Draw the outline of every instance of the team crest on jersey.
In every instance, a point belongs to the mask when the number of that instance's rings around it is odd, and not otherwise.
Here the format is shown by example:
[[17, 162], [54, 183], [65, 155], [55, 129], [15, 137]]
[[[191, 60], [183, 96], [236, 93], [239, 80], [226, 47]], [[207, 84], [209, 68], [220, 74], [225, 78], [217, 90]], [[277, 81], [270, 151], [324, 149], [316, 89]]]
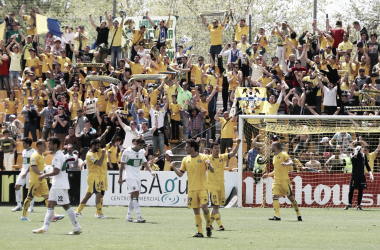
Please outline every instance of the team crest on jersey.
[[218, 160], [221, 162], [224, 160], [222, 159]]
[[138, 158], [140, 156], [136, 154], [136, 158]]
[[190, 163], [190, 161], [187, 162]]
[[199, 160], [198, 159], [198, 163], [201, 163], [203, 161]]
[[279, 159], [280, 159], [280, 156], [276, 157]]

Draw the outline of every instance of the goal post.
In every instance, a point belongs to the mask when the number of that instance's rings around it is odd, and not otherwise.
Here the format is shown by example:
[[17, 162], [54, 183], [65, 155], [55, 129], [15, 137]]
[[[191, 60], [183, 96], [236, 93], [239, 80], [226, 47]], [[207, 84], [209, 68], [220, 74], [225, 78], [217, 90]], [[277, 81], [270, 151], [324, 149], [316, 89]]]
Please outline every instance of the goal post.
[[[380, 144], [380, 116], [342, 116], [336, 115], [332, 116], [320, 115], [239, 115], [238, 128], [239, 136], [242, 140], [238, 153], [238, 207], [272, 207], [272, 186], [273, 178], [269, 177], [265, 180], [261, 179], [262, 174], [273, 170], [270, 144], [277, 140], [282, 143], [284, 151], [289, 153], [294, 160], [294, 166], [289, 168], [289, 173], [295, 198], [300, 206], [315, 207], [342, 207], [346, 205], [348, 198], [348, 193], [352, 167], [349, 156], [354, 149], [355, 142], [361, 143], [363, 152], [367, 154], [375, 178], [375, 182], [370, 182], [368, 173], [366, 176], [368, 188], [364, 190], [362, 205], [380, 208], [380, 160], [380, 154], [377, 154], [377, 149]], [[255, 163], [247, 156], [252, 144], [251, 139], [253, 139], [259, 135], [255, 149], [260, 148], [262, 157], [257, 158], [261, 161]], [[279, 199], [283, 206], [291, 206], [287, 197]], [[263, 172], [256, 172], [261, 167]], [[254, 166], [253, 171], [248, 168]]]

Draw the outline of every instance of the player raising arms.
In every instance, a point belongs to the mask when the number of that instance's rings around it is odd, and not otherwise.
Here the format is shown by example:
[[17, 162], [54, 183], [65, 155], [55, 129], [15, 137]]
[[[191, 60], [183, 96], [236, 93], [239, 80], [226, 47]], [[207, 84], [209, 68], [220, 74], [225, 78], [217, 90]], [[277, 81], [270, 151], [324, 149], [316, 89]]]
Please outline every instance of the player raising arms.
[[365, 175], [364, 168], [365, 167], [369, 173], [371, 182], [373, 182], [374, 178], [369, 165], [368, 160], [366, 155], [360, 152], [362, 147], [358, 141], [355, 145], [356, 147], [354, 151], [350, 156], [352, 164], [352, 173], [350, 182], [349, 199], [349, 204], [344, 209], [347, 210], [352, 207], [352, 201], [355, 189], [358, 189], [357, 210], [362, 210], [361, 205], [363, 194], [363, 189], [367, 189], [366, 179]]
[[145, 140], [140, 137], [136, 140], [135, 146], [124, 149], [121, 159], [119, 171], [119, 178], [118, 182], [121, 186], [123, 183], [123, 177], [122, 179], [124, 168], [125, 170], [127, 187], [129, 191], [130, 195], [130, 201], [128, 207], [128, 212], [126, 220], [128, 222], [133, 222], [132, 214], [134, 208], [136, 214], [138, 223], [142, 223], [146, 221], [141, 215], [139, 206], [138, 202], [141, 185], [140, 169], [141, 165], [151, 173], [154, 178], [156, 177], [156, 173], [154, 173], [147, 163], [147, 161], [144, 155], [145, 151], [141, 150], [145, 144]]
[[[27, 137], [22, 140], [24, 149], [22, 152], [23, 163], [22, 164], [22, 169], [16, 181], [15, 188], [15, 194], [17, 203], [16, 207], [12, 209], [13, 212], [22, 210], [21, 197], [21, 187], [25, 185], [28, 190], [29, 188], [29, 182], [30, 174], [29, 170], [30, 164], [30, 159], [31, 155], [36, 151], [32, 148], [31, 147], [32, 143], [32, 139], [28, 137]], [[34, 197], [30, 203], [30, 206], [28, 210], [28, 212], [33, 212]]]
[[280, 210], [279, 198], [286, 195], [291, 202], [297, 214], [298, 221], [303, 221], [299, 211], [297, 203], [293, 196], [290, 179], [288, 175], [289, 167], [287, 166], [292, 166], [293, 162], [287, 153], [282, 151], [282, 144], [279, 142], [273, 142], [271, 145], [271, 149], [274, 154], [273, 159], [274, 171], [268, 174], [268, 173], [264, 174], [263, 177], [264, 179], [268, 177], [274, 176], [274, 179], [272, 187], [273, 197], [273, 206], [276, 214], [273, 218], [269, 218], [269, 220], [281, 220], [279, 208]]
[[208, 190], [210, 194], [211, 203], [213, 210], [212, 208], [210, 227], [212, 230], [212, 224], [215, 219], [219, 227], [219, 230], [224, 231], [224, 228], [221, 221], [221, 217], [219, 211], [219, 206], [225, 204], [224, 168], [228, 160], [235, 156], [239, 148], [241, 141], [240, 137], [237, 140], [237, 144], [231, 153], [220, 154], [220, 144], [216, 142], [211, 144], [211, 150], [212, 154], [207, 156], [214, 168], [214, 172], [208, 173]]
[[105, 154], [106, 150], [102, 148], [102, 155], [99, 159], [98, 152], [100, 148], [100, 140], [94, 138], [90, 144], [91, 149], [87, 152], [86, 159], [87, 164], [88, 168], [88, 173], [87, 180], [88, 186], [87, 191], [80, 204], [76, 211], [76, 216], [80, 218], [82, 217], [81, 212], [85, 206], [88, 200], [95, 192], [96, 198], [96, 206], [98, 217], [100, 218], [104, 217], [102, 211], [102, 206], [100, 200], [101, 196], [100, 179], [100, 168], [103, 164], [103, 161], [106, 160]]
[[27, 211], [29, 207], [30, 203], [35, 196], [40, 197], [44, 197], [46, 206], [48, 206], [48, 198], [49, 190], [46, 179], [39, 179], [39, 177], [43, 172], [45, 160], [44, 159], [43, 153], [46, 149], [46, 143], [44, 139], [39, 139], [36, 144], [37, 150], [31, 154], [30, 159], [30, 166], [29, 191], [27, 197], [24, 202], [23, 210], [23, 214], [21, 218], [22, 221], [30, 221], [27, 217]]
[[188, 207], [193, 209], [195, 216], [196, 227], [198, 231], [193, 237], [203, 237], [202, 220], [200, 213], [200, 207], [202, 208], [206, 222], [206, 226], [207, 236], [211, 237], [212, 234], [210, 226], [211, 221], [210, 214], [207, 204], [208, 204], [207, 179], [206, 173], [207, 169], [212, 173], [214, 172], [214, 168], [211, 164], [207, 156], [199, 153], [199, 143], [192, 139], [188, 139], [186, 143], [185, 149], [188, 155], [188, 156], [183, 159], [180, 170], [178, 170], [172, 162], [171, 167], [179, 177], [182, 177], [185, 171], [187, 171], [188, 179]]
[[49, 226], [52, 219], [54, 215], [54, 207], [57, 205], [61, 205], [66, 211], [74, 227], [73, 231], [69, 232], [69, 234], [80, 234], [82, 231], [77, 221], [75, 213], [71, 207], [68, 194], [68, 190], [70, 187], [68, 178], [66, 162], [66, 157], [60, 149], [60, 140], [56, 137], [49, 137], [48, 140], [48, 146], [49, 150], [53, 152], [54, 156], [52, 160], [53, 172], [43, 174], [39, 176], [38, 180], [43, 180], [47, 177], [52, 177], [52, 185], [51, 189], [49, 193], [48, 204], [48, 208], [42, 228], [33, 231], [33, 233], [40, 234], [48, 232]]

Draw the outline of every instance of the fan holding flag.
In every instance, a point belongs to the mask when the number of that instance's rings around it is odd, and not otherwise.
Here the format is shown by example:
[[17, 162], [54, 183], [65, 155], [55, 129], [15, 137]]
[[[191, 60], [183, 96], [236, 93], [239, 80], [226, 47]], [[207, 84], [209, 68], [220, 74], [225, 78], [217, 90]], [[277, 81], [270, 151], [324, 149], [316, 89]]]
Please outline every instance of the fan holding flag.
[[[27, 35], [35, 36], [36, 22], [36, 13], [34, 9], [32, 8], [30, 8], [29, 15], [23, 15], [23, 10], [24, 10], [26, 6], [24, 5], [22, 5], [18, 15], [26, 21], [27, 31]], [[43, 15], [42, 11], [37, 7], [36, 8], [36, 9], [40, 15]], [[46, 31], [45, 33], [47, 33]]]

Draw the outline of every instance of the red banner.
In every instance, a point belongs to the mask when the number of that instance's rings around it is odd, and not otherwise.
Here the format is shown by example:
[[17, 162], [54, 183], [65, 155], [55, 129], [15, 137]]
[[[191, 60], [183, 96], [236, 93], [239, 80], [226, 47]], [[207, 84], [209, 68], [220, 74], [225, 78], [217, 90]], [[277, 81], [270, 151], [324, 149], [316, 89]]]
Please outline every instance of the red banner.
[[[306, 173], [290, 173], [289, 176], [292, 183], [292, 187], [293, 195], [300, 207], [343, 207], [348, 204], [349, 182], [350, 184], [351, 174], [331, 174], [313, 173], [310, 172]], [[266, 207], [272, 207], [273, 202], [272, 195], [272, 188], [273, 178], [261, 179], [256, 183], [252, 172], [243, 172], [243, 194], [242, 201], [243, 207], [259, 207], [263, 205]], [[380, 208], [380, 173], [374, 173], [374, 182], [370, 182], [369, 174], [366, 174], [367, 182], [367, 189], [364, 189], [362, 203], [360, 204], [364, 207], [376, 207]], [[281, 205], [291, 207], [291, 203], [286, 196], [279, 199]], [[354, 194], [353, 205], [356, 206], [357, 202], [357, 189]]]

